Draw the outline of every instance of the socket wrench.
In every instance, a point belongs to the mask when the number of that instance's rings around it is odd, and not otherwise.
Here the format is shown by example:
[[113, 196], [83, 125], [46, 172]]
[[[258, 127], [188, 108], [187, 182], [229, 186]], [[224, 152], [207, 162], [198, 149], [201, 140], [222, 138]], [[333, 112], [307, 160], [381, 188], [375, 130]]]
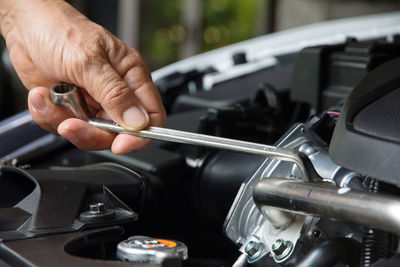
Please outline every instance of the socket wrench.
[[267, 145], [232, 139], [224, 138], [201, 134], [158, 127], [149, 127], [145, 129], [137, 131], [131, 131], [124, 128], [113, 121], [96, 118], [92, 117], [87, 106], [85, 99], [80, 89], [76, 85], [65, 83], [59, 83], [51, 87], [50, 92], [51, 101], [56, 105], [63, 106], [70, 110], [76, 117], [85, 121], [91, 125], [104, 130], [117, 133], [124, 133], [147, 138], [172, 142], [194, 145], [211, 148], [227, 150], [237, 152], [260, 155], [270, 158], [278, 160], [293, 162], [298, 166], [304, 179], [308, 181], [322, 181], [317, 173], [308, 157], [304, 154], [296, 150]]

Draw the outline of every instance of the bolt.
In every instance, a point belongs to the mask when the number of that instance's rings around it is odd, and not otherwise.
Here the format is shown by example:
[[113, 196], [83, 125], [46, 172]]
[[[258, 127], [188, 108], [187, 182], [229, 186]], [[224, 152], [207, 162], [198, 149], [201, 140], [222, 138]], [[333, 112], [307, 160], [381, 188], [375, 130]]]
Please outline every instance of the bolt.
[[250, 242], [246, 245], [244, 250], [247, 255], [249, 260], [254, 262], [257, 259], [261, 256], [265, 246], [263, 245], [265, 244], [253, 241], [248, 241]]
[[89, 210], [91, 214], [101, 214], [105, 212], [106, 212], [106, 210], [104, 205], [105, 204], [100, 202], [98, 203], [94, 203], [89, 205]]
[[317, 229], [312, 232], [313, 237], [317, 239], [321, 237], [322, 235], [322, 233], [318, 230]]
[[251, 257], [255, 255], [257, 253], [258, 249], [257, 243], [253, 241], [251, 241], [246, 245], [245, 250], [246, 254]]
[[109, 219], [114, 219], [115, 217], [115, 211], [112, 209], [107, 209], [105, 208], [105, 204], [101, 202], [97, 202], [99, 203], [93, 203], [89, 205], [89, 210], [81, 213], [79, 219], [85, 222], [92, 222], [104, 220]]
[[283, 240], [281, 239], [277, 239], [279, 240], [276, 240], [272, 246], [272, 248], [273, 252], [277, 255], [281, 255], [284, 250], [286, 247]]
[[272, 250], [275, 255], [276, 260], [283, 260], [288, 256], [289, 256], [292, 251], [293, 247], [293, 245], [291, 241], [286, 241], [281, 239], [277, 239], [273, 244], [272, 246]]

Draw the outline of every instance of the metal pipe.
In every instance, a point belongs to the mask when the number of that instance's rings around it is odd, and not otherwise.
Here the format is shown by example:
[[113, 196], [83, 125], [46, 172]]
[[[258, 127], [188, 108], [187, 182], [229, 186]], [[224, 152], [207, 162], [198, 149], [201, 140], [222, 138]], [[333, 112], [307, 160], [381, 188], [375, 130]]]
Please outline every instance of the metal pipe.
[[386, 195], [354, 190], [349, 188], [339, 188], [329, 183], [315, 182], [304, 182], [291, 180], [280, 178], [266, 178], [258, 182], [253, 193], [253, 199], [260, 211], [265, 215], [271, 206], [289, 212], [326, 218], [342, 220], [364, 225], [373, 226], [380, 229], [396, 233], [400, 233], [400, 198]]

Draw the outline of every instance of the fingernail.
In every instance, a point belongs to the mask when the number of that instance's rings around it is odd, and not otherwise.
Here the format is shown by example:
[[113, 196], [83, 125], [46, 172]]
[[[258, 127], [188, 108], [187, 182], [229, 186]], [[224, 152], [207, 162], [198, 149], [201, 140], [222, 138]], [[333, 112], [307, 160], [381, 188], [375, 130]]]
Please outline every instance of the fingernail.
[[136, 129], [142, 128], [143, 126], [147, 125], [149, 119], [147, 113], [145, 113], [138, 107], [134, 106], [129, 108], [123, 113], [123, 120], [126, 126], [127, 127], [131, 128]]
[[40, 94], [36, 93], [35, 93], [30, 97], [30, 101], [32, 105], [32, 107], [36, 112], [43, 113], [46, 109], [46, 105], [47, 105], [45, 100]]

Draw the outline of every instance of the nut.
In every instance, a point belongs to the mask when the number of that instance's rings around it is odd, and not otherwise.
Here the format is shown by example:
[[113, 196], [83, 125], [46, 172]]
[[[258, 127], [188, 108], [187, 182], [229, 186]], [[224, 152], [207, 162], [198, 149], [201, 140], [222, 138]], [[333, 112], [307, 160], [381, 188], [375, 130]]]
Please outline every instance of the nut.
[[245, 252], [248, 256], [248, 261], [250, 262], [254, 262], [256, 261], [263, 256], [263, 253], [265, 246], [263, 243], [254, 241], [249, 241], [244, 250]]
[[90, 213], [95, 214], [100, 214], [105, 212], [106, 210], [104, 204], [105, 203], [100, 202], [98, 203], [94, 203], [89, 205], [89, 209]]
[[94, 222], [106, 220], [110, 220], [115, 218], [115, 211], [112, 209], [107, 209], [105, 208], [105, 204], [101, 202], [97, 203], [93, 203], [89, 205], [89, 210], [81, 213], [79, 217], [81, 221], [88, 222]]
[[272, 251], [274, 254], [274, 258], [278, 261], [282, 261], [286, 259], [291, 253], [293, 249], [293, 243], [290, 241], [286, 241], [281, 239], [277, 239], [272, 246]]

